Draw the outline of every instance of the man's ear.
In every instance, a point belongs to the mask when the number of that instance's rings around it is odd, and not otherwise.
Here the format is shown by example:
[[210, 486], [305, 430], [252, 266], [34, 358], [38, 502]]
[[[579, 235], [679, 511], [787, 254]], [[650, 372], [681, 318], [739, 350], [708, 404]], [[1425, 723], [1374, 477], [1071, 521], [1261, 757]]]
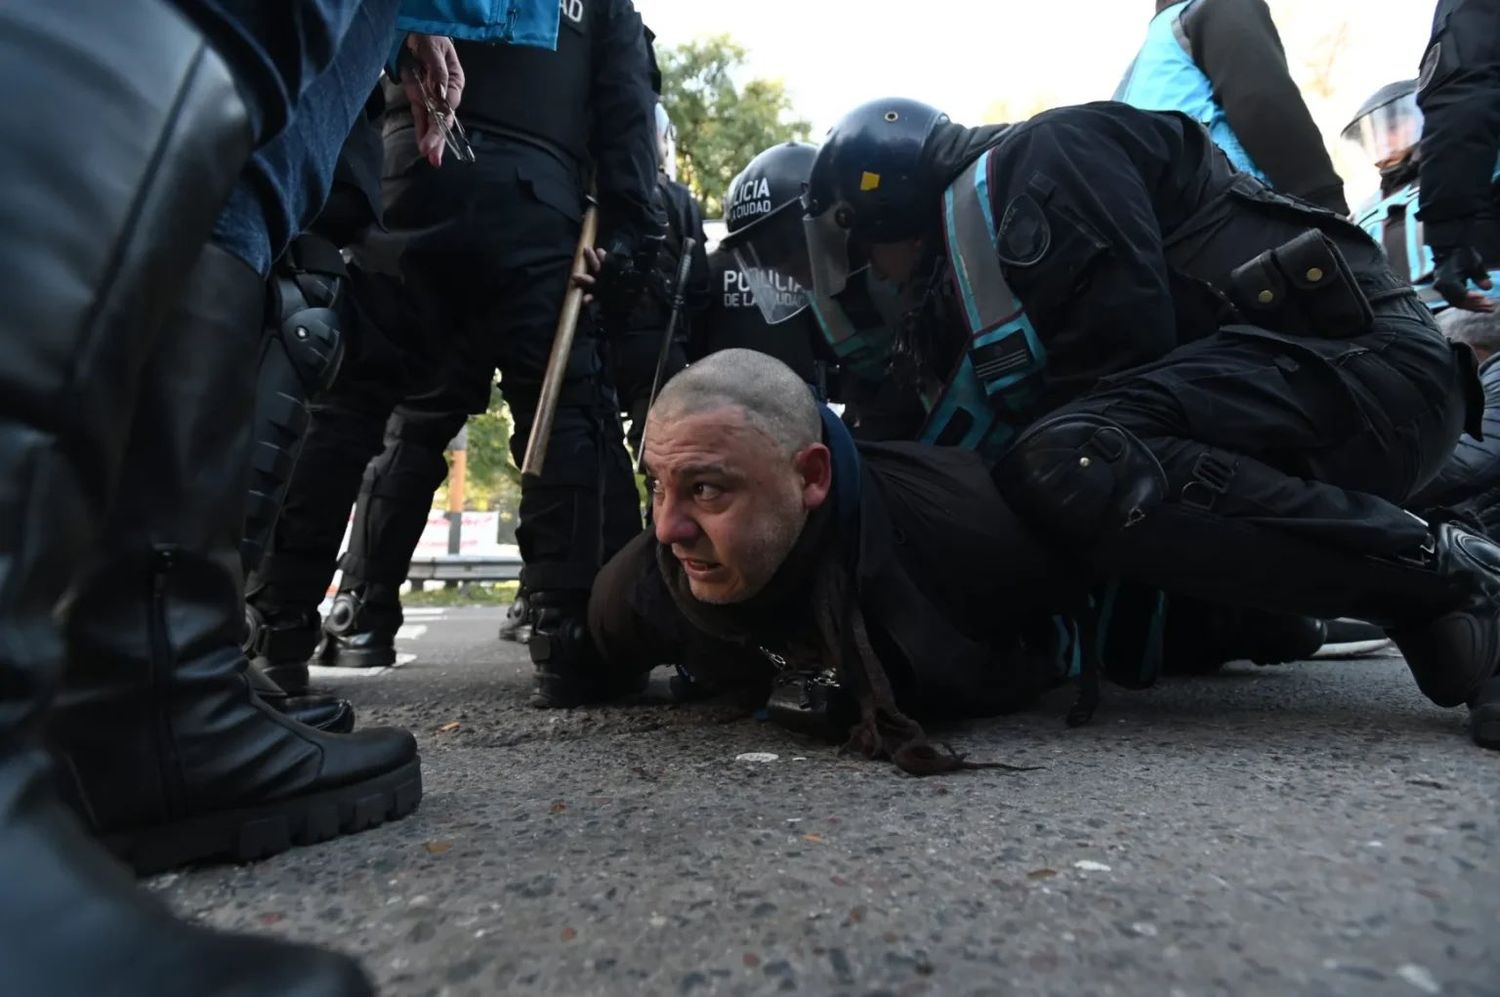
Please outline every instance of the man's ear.
[[827, 446], [821, 443], [814, 443], [799, 451], [793, 458], [794, 467], [800, 477], [803, 505], [806, 510], [816, 509], [825, 502], [832, 488], [832, 470], [831, 455]]

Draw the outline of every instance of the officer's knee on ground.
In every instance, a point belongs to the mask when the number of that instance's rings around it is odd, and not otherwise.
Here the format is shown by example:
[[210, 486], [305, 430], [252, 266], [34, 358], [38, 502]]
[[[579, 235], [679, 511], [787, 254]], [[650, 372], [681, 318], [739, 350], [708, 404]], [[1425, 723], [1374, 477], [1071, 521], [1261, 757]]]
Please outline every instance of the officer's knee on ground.
[[1044, 531], [1050, 541], [1072, 547], [1088, 547], [1106, 536], [1140, 520], [1163, 501], [1168, 485], [1161, 465], [1142, 441], [1127, 429], [1103, 417], [1087, 412], [1069, 412], [1042, 418], [1024, 432], [995, 467], [994, 476], [1002, 495], [1031, 526]]

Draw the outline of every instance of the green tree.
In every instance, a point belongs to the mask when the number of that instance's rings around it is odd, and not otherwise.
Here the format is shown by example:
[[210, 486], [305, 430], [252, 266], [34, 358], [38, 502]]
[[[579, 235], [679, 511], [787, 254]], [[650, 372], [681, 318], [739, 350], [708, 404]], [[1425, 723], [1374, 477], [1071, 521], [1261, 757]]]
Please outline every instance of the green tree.
[[[513, 542], [520, 494], [520, 472], [509, 457], [509, 443], [514, 425], [509, 410], [499, 393], [494, 392], [487, 412], [471, 416], [467, 424], [467, 472], [465, 494], [465, 509], [500, 512], [502, 521], [501, 542]], [[448, 486], [446, 481], [434, 497], [434, 508], [445, 508], [447, 503]], [[448, 456], [451, 465], [451, 452]]]
[[792, 104], [781, 81], [752, 79], [738, 87], [733, 77], [743, 66], [747, 51], [727, 35], [718, 35], [659, 50], [658, 57], [663, 76], [663, 102], [676, 127], [678, 177], [689, 186], [711, 220], [723, 214], [723, 198], [732, 179], [754, 155], [775, 143], [790, 140], [806, 141], [810, 133], [809, 122], [789, 116]]

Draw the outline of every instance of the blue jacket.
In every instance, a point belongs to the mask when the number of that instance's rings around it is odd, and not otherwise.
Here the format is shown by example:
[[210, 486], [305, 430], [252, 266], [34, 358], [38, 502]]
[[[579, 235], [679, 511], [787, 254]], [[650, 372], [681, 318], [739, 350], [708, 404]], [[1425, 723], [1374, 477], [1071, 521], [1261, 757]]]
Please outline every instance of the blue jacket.
[[1320, 133], [1290, 72], [1286, 54], [1266, 0], [1197, 0], [1169, 4], [1160, 2], [1145, 41], [1116, 93], [1117, 100], [1148, 110], [1183, 112], [1204, 126], [1232, 163], [1278, 190], [1312, 202], [1339, 214], [1349, 214], [1342, 183], [1333, 166]]
[[1213, 83], [1195, 61], [1183, 21], [1192, 0], [1186, 0], [1161, 10], [1151, 21], [1146, 40], [1116, 91], [1113, 99], [1147, 110], [1160, 111], [1175, 110], [1186, 114], [1207, 127], [1215, 142], [1237, 168], [1269, 183], [1268, 178], [1256, 166], [1231, 127], [1223, 107], [1216, 96]]
[[397, 31], [437, 35], [467, 40], [531, 46], [555, 50], [558, 36], [560, 7], [558, 0], [403, 0], [397, 19]]

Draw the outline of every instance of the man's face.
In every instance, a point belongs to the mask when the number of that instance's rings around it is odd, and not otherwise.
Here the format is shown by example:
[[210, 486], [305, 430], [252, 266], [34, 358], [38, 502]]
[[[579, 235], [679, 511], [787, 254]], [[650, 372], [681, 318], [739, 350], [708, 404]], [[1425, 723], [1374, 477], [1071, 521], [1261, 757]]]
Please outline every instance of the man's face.
[[920, 238], [892, 243], [878, 243], [868, 246], [868, 255], [871, 268], [884, 280], [893, 284], [904, 285], [910, 281], [921, 258], [923, 250], [923, 244]]
[[654, 412], [647, 424], [645, 458], [650, 486], [656, 538], [680, 561], [694, 597], [709, 604], [739, 603], [758, 594], [779, 568], [798, 538], [809, 511], [824, 502], [832, 482], [828, 449], [818, 443], [789, 458], [746, 420], [742, 412], [731, 407], [683, 417], [660, 419]]

